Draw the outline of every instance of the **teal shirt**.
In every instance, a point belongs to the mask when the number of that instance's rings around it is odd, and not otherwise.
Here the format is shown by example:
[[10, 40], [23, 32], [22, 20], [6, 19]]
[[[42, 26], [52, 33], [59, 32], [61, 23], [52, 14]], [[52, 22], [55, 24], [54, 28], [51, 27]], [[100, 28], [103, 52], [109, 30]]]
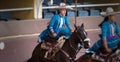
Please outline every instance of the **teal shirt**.
[[64, 27], [64, 25], [68, 28], [70, 29], [71, 27], [71, 25], [68, 19], [68, 17], [64, 16], [59, 15], [61, 14], [57, 14], [53, 16], [48, 27], [49, 28], [51, 32], [56, 32], [54, 33], [58, 32], [60, 24], [61, 17], [62, 17], [64, 21], [63, 22], [63, 26], [61, 27]]
[[112, 28], [111, 25], [111, 23], [114, 28], [114, 34], [116, 35], [120, 35], [120, 31], [117, 23], [115, 22], [105, 21], [102, 25], [101, 29], [102, 33], [102, 39], [106, 40], [106, 37], [109, 36], [114, 36], [112, 32]]
[[[62, 35], [67, 36], [69, 37], [71, 34], [71, 30], [70, 32], [71, 25], [68, 19], [68, 17], [59, 15], [60, 14], [57, 14], [53, 16], [51, 20], [49, 25], [48, 25], [47, 29], [46, 29], [42, 32], [41, 33], [39, 36], [41, 40], [43, 40], [47, 41], [47, 36], [49, 36], [53, 38], [58, 39], [59, 38], [59, 34], [63, 33], [62, 34]], [[51, 34], [51, 32], [54, 32], [58, 35], [55, 37], [54, 38]], [[63, 21], [61, 23], [61, 17]], [[60, 26], [60, 24], [61, 24], [61, 25]]]

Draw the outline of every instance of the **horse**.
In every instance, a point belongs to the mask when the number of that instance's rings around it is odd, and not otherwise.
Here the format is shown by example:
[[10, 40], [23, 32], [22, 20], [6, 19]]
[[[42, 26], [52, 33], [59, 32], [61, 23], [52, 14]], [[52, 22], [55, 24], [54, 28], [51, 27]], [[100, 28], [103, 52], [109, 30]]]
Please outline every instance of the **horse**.
[[[39, 43], [35, 48], [33, 51], [32, 56], [27, 62], [76, 62], [75, 58], [76, 58], [77, 53], [79, 52], [81, 48], [85, 48], [85, 49], [89, 48], [89, 41], [90, 41], [88, 37], [87, 38], [87, 33], [84, 28], [84, 24], [80, 25], [82, 26], [75, 26], [74, 25], [75, 29], [74, 31], [68, 39], [65, 39], [65, 42], [61, 49], [60, 48], [58, 52], [56, 52], [54, 59], [55, 60], [49, 59], [44, 58], [44, 57], [46, 50], [42, 49], [41, 46], [42, 43]], [[80, 44], [79, 48], [78, 45], [78, 44]]]

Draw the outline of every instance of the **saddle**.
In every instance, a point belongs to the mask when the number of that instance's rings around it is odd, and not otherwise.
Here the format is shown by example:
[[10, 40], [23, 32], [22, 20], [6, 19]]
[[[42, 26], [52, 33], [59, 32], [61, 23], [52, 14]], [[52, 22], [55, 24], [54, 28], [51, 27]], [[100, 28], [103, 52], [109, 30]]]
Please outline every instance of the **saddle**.
[[57, 40], [54, 39], [50, 39], [48, 42], [44, 42], [41, 44], [41, 48], [47, 50], [47, 51], [44, 56], [44, 58], [49, 59], [53, 59], [54, 58], [56, 53], [62, 48], [64, 44], [66, 39], [64, 38], [66, 37], [62, 36]]
[[49, 39], [49, 41], [43, 41], [41, 45], [41, 48], [48, 50], [52, 47], [52, 48], [55, 47], [53, 48], [57, 47], [58, 48], [62, 48], [63, 45], [66, 39], [65, 36], [61, 36], [58, 40], [54, 39]]

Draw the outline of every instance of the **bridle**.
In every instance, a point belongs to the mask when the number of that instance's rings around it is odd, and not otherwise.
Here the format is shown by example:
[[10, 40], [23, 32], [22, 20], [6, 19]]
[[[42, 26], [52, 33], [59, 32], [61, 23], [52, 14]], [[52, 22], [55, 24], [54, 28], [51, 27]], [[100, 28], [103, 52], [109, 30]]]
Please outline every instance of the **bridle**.
[[84, 42], [88, 42], [87, 41], [89, 42], [90, 40], [91, 39], [87, 38], [87, 33], [83, 31], [84, 34], [86, 38], [84, 40], [78, 33], [77, 35], [78, 31], [77, 30], [75, 31], [76, 35], [81, 42], [80, 47], [83, 48], [84, 46]]
[[[75, 59], [77, 54], [79, 53], [80, 49], [84, 47], [84, 42], [89, 41], [89, 38], [82, 39], [82, 37], [78, 34], [76, 34], [79, 40], [83, 42], [80, 43], [82, 43], [79, 48], [76, 49], [76, 47], [75, 49], [71, 43], [70, 41], [69, 43], [70, 47], [75, 51], [75, 53], [72, 59], [72, 56], [71, 58], [69, 54], [62, 49], [59, 50], [64, 53], [68, 59], [72, 62], [73, 62], [77, 61]], [[74, 32], [74, 33], [78, 33], [76, 29]], [[85, 36], [85, 33], [84, 34]]]

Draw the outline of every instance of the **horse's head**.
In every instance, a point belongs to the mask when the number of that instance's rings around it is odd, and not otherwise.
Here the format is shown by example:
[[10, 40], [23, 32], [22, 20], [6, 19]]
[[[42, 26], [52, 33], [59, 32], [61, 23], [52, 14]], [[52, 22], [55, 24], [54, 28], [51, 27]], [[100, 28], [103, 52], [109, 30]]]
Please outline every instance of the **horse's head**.
[[78, 43], [79, 41], [80, 45], [87, 49], [87, 47], [88, 49], [90, 45], [89, 44], [90, 39], [87, 37], [87, 33], [84, 28], [84, 24], [80, 25], [82, 26], [75, 26], [75, 30], [74, 33], [76, 33], [76, 37], [78, 38]]

